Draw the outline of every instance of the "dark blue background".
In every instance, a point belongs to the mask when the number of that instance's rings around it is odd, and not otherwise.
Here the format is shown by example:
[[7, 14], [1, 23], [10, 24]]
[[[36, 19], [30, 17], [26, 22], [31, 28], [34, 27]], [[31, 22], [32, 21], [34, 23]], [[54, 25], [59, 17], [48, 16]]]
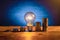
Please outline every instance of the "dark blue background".
[[[54, 18], [52, 18], [56, 15], [52, 14], [54, 12], [49, 11], [51, 10], [46, 7], [48, 5], [43, 4], [44, 2], [44, 0], [1, 0], [0, 3], [0, 25], [5, 26], [10, 25], [8, 26], [12, 25], [10, 26], [14, 25], [19, 26], [17, 25], [24, 26], [26, 25], [25, 19], [24, 21], [24, 16], [26, 12], [33, 12], [36, 16], [36, 20], [35, 18], [34, 24], [34, 26], [36, 21], [37, 23], [37, 21], [42, 23], [42, 18], [48, 18], [48, 24], [51, 25], [60, 25], [59, 21], [60, 19], [59, 17], [56, 21], [56, 17], [54, 22]], [[60, 16], [59, 14], [58, 16]]]

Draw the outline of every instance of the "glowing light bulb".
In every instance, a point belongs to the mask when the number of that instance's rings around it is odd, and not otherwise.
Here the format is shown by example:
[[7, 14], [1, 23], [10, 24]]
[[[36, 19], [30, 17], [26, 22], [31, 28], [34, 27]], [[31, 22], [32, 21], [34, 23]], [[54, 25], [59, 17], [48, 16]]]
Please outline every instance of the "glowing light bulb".
[[33, 26], [33, 23], [36, 17], [34, 13], [32, 12], [27, 12], [24, 17], [26, 22], [27, 22], [27, 26]]

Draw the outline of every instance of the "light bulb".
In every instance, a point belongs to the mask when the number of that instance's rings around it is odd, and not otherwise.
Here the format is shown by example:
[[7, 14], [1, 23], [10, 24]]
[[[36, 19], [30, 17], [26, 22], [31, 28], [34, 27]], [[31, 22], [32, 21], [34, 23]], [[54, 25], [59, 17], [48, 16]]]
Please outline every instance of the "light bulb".
[[36, 17], [34, 13], [32, 12], [27, 12], [24, 17], [26, 22], [27, 22], [27, 26], [33, 26], [33, 23]]

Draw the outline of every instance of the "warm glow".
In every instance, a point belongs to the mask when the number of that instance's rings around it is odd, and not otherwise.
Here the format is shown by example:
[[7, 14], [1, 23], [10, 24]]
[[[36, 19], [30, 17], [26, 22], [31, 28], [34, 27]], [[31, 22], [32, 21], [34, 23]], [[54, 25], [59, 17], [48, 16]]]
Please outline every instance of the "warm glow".
[[27, 26], [33, 26], [33, 23], [35, 19], [35, 14], [32, 12], [27, 12], [24, 17], [26, 22], [27, 22]]
[[36, 33], [33, 34], [33, 31], [32, 33], [30, 32], [24, 32], [24, 34], [23, 34], [26, 39], [27, 40], [32, 40], [32, 36]]
[[27, 12], [25, 15], [25, 17], [24, 17], [26, 22], [31, 22], [35, 20], [35, 14], [31, 12]]
[[33, 20], [33, 17], [31, 16], [29, 16], [25, 19], [29, 20]]

